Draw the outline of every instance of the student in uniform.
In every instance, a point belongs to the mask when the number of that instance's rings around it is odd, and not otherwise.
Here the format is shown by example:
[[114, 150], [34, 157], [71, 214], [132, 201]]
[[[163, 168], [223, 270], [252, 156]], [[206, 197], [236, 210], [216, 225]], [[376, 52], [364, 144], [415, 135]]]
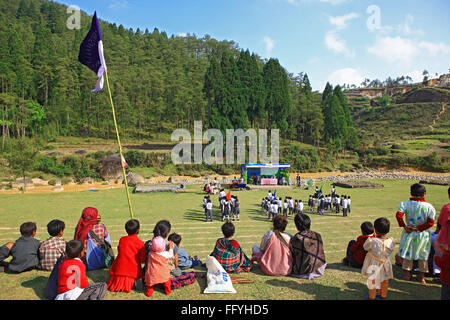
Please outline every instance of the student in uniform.
[[229, 222], [230, 220], [230, 203], [226, 197], [222, 200], [224, 200], [223, 205], [224, 209], [223, 212], [222, 221], [224, 221], [226, 216], [226, 218]]
[[294, 213], [295, 203], [294, 205], [294, 200], [291, 198], [293, 197], [289, 197], [288, 201], [289, 205], [289, 215], [293, 214]]
[[303, 205], [302, 200], [299, 200], [298, 205], [298, 209], [296, 214], [303, 214], [304, 204]]
[[[235, 198], [235, 205], [234, 203], [235, 209], [235, 215], [236, 217], [238, 222], [240, 219], [240, 202], [237, 196]], [[233, 221], [235, 218], [235, 217], [233, 217]]]
[[335, 203], [335, 212], [338, 213], [340, 212], [340, 200], [339, 195], [336, 195], [334, 205]]
[[283, 204], [283, 214], [286, 218], [288, 214], [289, 203], [288, 205], [288, 200], [286, 197], [285, 200]]
[[213, 205], [211, 199], [209, 199], [206, 205], [206, 221], [207, 223], [209, 218], [211, 222], [213, 222], [212, 209]]
[[272, 221], [278, 213], [278, 201], [273, 201], [272, 206]]
[[343, 216], [346, 217], [347, 217], [348, 204], [347, 197], [348, 196], [344, 196], [342, 200], [342, 206]]

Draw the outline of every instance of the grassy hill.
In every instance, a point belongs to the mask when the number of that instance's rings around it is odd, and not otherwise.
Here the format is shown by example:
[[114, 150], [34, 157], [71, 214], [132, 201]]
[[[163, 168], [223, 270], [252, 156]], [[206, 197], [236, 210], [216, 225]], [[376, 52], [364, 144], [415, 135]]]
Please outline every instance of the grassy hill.
[[363, 143], [369, 149], [376, 150], [371, 160], [374, 165], [411, 165], [417, 157], [433, 157], [441, 159], [443, 169], [448, 167], [450, 155], [450, 114], [448, 107], [450, 92], [449, 87], [436, 87], [416, 85], [404, 87], [393, 88], [389, 90], [375, 89], [371, 91], [366, 89], [357, 89], [346, 91], [355, 127]]

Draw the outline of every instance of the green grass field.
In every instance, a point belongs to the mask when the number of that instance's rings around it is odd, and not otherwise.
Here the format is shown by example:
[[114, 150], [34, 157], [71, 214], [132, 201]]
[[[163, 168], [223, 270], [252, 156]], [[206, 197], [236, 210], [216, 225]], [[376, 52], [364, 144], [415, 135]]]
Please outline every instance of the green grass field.
[[[343, 266], [341, 262], [348, 242], [360, 234], [359, 224], [384, 216], [390, 219], [392, 228], [389, 235], [396, 240], [397, 252], [401, 231], [397, 226], [395, 214], [399, 202], [409, 199], [409, 187], [413, 181], [401, 180], [375, 180], [385, 185], [384, 189], [338, 189], [338, 193], [352, 196], [352, 211], [347, 218], [335, 215], [318, 216], [312, 213], [312, 230], [319, 232], [323, 238], [328, 266], [324, 276], [313, 281], [302, 280], [289, 277], [272, 277], [264, 275], [257, 266], [249, 273], [240, 274], [255, 282], [251, 284], [234, 284], [238, 294], [218, 295], [202, 294], [206, 286], [206, 279], [199, 279], [195, 284], [176, 290], [167, 297], [160, 291], [155, 290], [152, 300], [269, 300], [362, 300], [367, 293], [366, 280], [358, 270]], [[116, 252], [119, 239], [125, 235], [124, 224], [130, 217], [124, 189], [51, 194], [0, 195], [0, 245], [19, 238], [19, 224], [32, 220], [38, 224], [37, 239], [42, 241], [48, 238], [46, 224], [53, 219], [60, 219], [66, 222], [65, 240], [73, 239], [74, 229], [84, 207], [91, 206], [97, 207], [112, 237], [112, 244]], [[172, 231], [183, 235], [182, 243], [189, 254], [200, 256], [203, 261], [212, 250], [216, 240], [222, 235], [218, 209], [214, 210], [214, 223], [205, 223], [201, 203], [203, 196], [199, 186], [189, 186], [185, 193], [131, 194], [135, 218], [141, 221], [140, 238], [145, 241], [151, 239], [153, 227], [160, 219], [169, 219], [172, 225]], [[236, 222], [236, 238], [247, 253], [250, 257], [253, 244], [259, 244], [262, 236], [272, 226], [258, 205], [268, 191], [235, 191], [241, 202], [241, 221]], [[0, 300], [34, 300], [45, 299], [44, 290], [49, 272], [33, 271], [17, 275], [0, 273]], [[394, 265], [395, 279], [391, 280], [388, 298], [394, 300], [418, 299], [423, 300], [440, 300], [440, 285], [433, 283], [431, 278], [427, 278], [429, 284], [424, 286], [415, 281], [409, 282], [402, 280], [402, 270]], [[427, 185], [427, 201], [433, 204], [438, 214], [442, 206], [448, 202], [447, 187]], [[107, 292], [107, 300], [148, 300], [143, 292], [132, 291], [128, 294]], [[306, 201], [310, 191], [298, 189], [278, 191], [277, 195], [282, 197], [289, 196]], [[107, 270], [87, 272], [90, 282], [107, 281], [109, 277]], [[296, 234], [292, 216], [290, 216], [287, 232]], [[323, 183], [324, 192], [330, 192], [331, 183]], [[199, 267], [195, 271], [205, 273], [206, 269]], [[217, 207], [217, 197], [213, 197], [213, 203]], [[393, 263], [394, 253], [391, 258]]]

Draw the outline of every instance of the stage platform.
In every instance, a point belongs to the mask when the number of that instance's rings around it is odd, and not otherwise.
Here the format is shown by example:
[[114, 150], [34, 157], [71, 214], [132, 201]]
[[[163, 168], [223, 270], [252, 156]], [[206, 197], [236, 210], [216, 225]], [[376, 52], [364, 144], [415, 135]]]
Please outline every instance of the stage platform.
[[279, 190], [288, 189], [292, 189], [295, 187], [291, 186], [287, 186], [273, 185], [247, 185], [247, 189], [248, 188], [251, 190]]

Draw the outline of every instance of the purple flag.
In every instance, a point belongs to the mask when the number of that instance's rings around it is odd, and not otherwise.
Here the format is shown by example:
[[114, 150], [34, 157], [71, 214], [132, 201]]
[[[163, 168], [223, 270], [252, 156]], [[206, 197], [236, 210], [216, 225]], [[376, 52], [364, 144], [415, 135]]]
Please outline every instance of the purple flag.
[[96, 87], [92, 92], [97, 92], [103, 90], [104, 80], [103, 74], [107, 70], [104, 56], [102, 38], [100, 27], [96, 12], [95, 11], [92, 21], [91, 29], [83, 41], [80, 47], [79, 57], [78, 61], [90, 68], [99, 78], [97, 82]]

